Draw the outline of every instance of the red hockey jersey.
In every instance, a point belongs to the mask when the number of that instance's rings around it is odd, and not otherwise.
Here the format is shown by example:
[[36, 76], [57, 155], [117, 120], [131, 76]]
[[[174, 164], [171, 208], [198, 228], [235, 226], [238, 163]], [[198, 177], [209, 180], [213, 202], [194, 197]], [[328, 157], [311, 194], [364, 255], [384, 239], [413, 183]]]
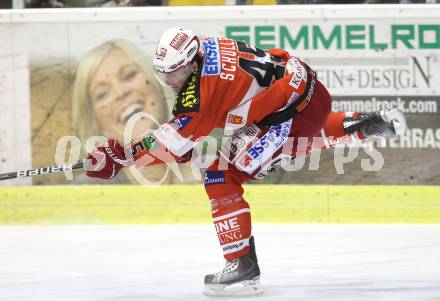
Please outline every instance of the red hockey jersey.
[[[215, 128], [222, 128], [232, 131], [253, 123], [259, 122], [272, 113], [282, 110], [294, 103], [302, 97], [304, 93], [309, 93], [307, 83], [310, 72], [308, 68], [300, 59], [290, 56], [286, 51], [279, 49], [265, 51], [255, 48], [244, 42], [223, 38], [209, 38], [202, 41], [205, 52], [204, 60], [198, 71], [190, 77], [176, 97], [173, 112], [174, 118], [153, 132], [154, 138], [150, 137], [148, 143], [139, 143], [133, 147], [133, 154], [136, 159], [151, 151], [157, 141], [168, 149], [174, 156], [181, 157], [193, 148], [197, 140], [209, 134]], [[306, 99], [297, 106], [298, 111], [302, 110], [310, 99]]]

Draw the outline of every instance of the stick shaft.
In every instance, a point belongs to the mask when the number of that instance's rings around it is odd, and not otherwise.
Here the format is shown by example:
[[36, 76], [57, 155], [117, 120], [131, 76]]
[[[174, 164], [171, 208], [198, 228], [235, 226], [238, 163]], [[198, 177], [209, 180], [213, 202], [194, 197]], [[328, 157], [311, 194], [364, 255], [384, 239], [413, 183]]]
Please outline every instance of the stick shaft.
[[40, 175], [44, 175], [54, 173], [58, 173], [63, 172], [68, 170], [72, 170], [81, 169], [85, 167], [85, 164], [82, 162], [74, 164], [67, 164], [59, 166], [54, 166], [46, 167], [35, 169], [23, 170], [15, 172], [0, 174], [0, 181], [3, 180], [13, 179], [18, 178], [28, 177]]

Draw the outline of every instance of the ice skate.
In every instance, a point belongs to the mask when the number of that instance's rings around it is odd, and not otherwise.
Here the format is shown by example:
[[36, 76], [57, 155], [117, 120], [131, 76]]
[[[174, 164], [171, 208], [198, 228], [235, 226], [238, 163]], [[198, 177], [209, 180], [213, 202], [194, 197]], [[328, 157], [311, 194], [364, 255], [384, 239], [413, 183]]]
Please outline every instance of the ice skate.
[[344, 128], [348, 134], [352, 134], [356, 131], [359, 131], [363, 136], [368, 137], [376, 136], [377, 137], [391, 138], [403, 134], [407, 130], [407, 126], [405, 117], [401, 111], [397, 109], [392, 109], [394, 110], [362, 114], [356, 116], [346, 117], [344, 121]]
[[237, 259], [227, 262], [223, 270], [215, 274], [209, 274], [205, 276], [204, 283], [204, 294], [211, 296], [241, 296], [262, 294], [263, 290], [259, 281], [260, 271], [255, 250], [254, 238], [251, 237], [249, 242], [250, 246], [250, 250], [248, 254]]

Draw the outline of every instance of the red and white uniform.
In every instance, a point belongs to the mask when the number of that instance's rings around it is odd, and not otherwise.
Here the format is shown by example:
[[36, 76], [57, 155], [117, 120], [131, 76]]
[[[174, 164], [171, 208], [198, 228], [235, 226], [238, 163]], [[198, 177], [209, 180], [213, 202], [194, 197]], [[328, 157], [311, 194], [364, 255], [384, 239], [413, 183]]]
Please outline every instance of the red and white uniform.
[[[188, 117], [192, 119], [176, 132], [171, 130], [173, 121], [156, 132], [157, 138], [176, 155], [180, 156], [191, 150], [194, 142], [199, 138], [207, 135], [215, 128], [222, 128], [234, 130], [259, 121], [287, 104], [303, 93], [307, 82], [307, 73], [300, 59], [292, 58], [290, 74], [286, 68], [286, 62], [289, 58], [288, 54], [281, 50], [275, 50], [268, 52], [253, 49], [245, 43], [229, 39], [208, 39], [203, 42], [205, 50], [205, 56], [204, 63], [197, 74], [194, 74], [187, 84], [176, 98], [176, 104], [173, 111], [176, 118]], [[174, 144], [166, 143], [171, 139], [178, 143]], [[277, 58], [273, 57], [270, 53], [277, 54]]]
[[[191, 75], [177, 96], [173, 110], [174, 118], [153, 132], [154, 137], [150, 137], [132, 144], [134, 158], [138, 159], [147, 154], [154, 154], [158, 148], [166, 148], [175, 157], [186, 157], [200, 138], [209, 135], [214, 128], [220, 128], [241, 133], [242, 137], [232, 136], [231, 143], [234, 147], [221, 155], [226, 161], [227, 169], [222, 164], [220, 155], [205, 173], [205, 187], [212, 204], [212, 214], [220, 243], [226, 259], [231, 260], [246, 254], [249, 250], [248, 241], [251, 234], [251, 217], [248, 203], [244, 200], [242, 184], [251, 178], [259, 178], [272, 169], [281, 155], [283, 146], [290, 138], [293, 143], [289, 149], [288, 156], [297, 156], [297, 142], [299, 137], [306, 137], [311, 144], [312, 139], [324, 135], [338, 137], [345, 135], [342, 123], [345, 113], [331, 113], [331, 98], [325, 87], [315, 78], [313, 72], [299, 59], [280, 49], [265, 51], [253, 47], [243, 42], [224, 38], [210, 38], [202, 41], [205, 53], [203, 63], [197, 72]], [[269, 115], [282, 111], [295, 104], [295, 117], [284, 120], [279, 124], [262, 125]], [[234, 139], [242, 141], [244, 136], [255, 140], [238, 151]], [[327, 141], [323, 140], [319, 147], [324, 147]], [[302, 151], [306, 153], [310, 147]], [[160, 163], [158, 159], [152, 163]]]

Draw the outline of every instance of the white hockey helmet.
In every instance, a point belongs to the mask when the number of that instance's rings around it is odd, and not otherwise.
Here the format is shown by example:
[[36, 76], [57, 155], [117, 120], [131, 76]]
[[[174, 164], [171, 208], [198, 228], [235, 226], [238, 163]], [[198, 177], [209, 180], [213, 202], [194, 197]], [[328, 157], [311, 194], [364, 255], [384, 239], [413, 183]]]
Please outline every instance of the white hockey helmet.
[[156, 75], [161, 84], [165, 86], [169, 86], [176, 90], [180, 88], [187, 78], [192, 74], [193, 70], [191, 64], [195, 61], [203, 56], [203, 48], [198, 37], [190, 30], [186, 30], [178, 28], [171, 28], [163, 33], [157, 45], [153, 60], [153, 64], [155, 68]]

